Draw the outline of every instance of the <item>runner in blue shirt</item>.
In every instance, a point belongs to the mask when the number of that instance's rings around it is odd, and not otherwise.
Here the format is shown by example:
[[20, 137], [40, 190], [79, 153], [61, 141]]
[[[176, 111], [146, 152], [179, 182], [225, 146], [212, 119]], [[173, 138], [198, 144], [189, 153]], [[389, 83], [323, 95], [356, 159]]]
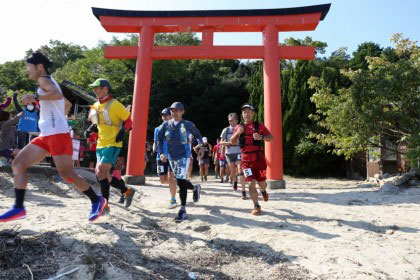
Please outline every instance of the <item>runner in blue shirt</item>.
[[[191, 153], [191, 147], [189, 141], [189, 135], [192, 134], [197, 140], [200, 145], [202, 142], [202, 138], [200, 133], [193, 123], [182, 119], [182, 117], [185, 112], [183, 104], [180, 102], [174, 102], [170, 108], [173, 119], [169, 121], [165, 121], [161, 126], [158, 133], [158, 152], [160, 156], [160, 161], [165, 162], [168, 160], [172, 169], [180, 189], [180, 193], [181, 207], [176, 218], [175, 217], [176, 222], [181, 222], [187, 218], [186, 209], [187, 189], [193, 189], [193, 201], [197, 202], [200, 198], [201, 185], [194, 185], [189, 181], [187, 179], [187, 171], [189, 164]], [[167, 151], [165, 154], [164, 145], [165, 141], [167, 144]]]
[[[172, 170], [170, 166], [169, 161], [163, 162], [160, 158], [160, 154], [157, 152], [158, 148], [158, 135], [160, 126], [155, 128], [154, 133], [154, 137], [153, 150], [157, 155], [156, 159], [157, 165], [157, 174], [159, 175], [161, 184], [169, 184], [171, 198], [167, 208], [171, 209], [176, 208], [177, 204], [175, 196], [176, 196], [176, 182]], [[162, 121], [168, 121], [172, 119], [171, 112], [170, 108], [164, 108], [161, 113]], [[167, 154], [167, 144], [165, 141], [163, 144], [164, 149], [164, 153]]]

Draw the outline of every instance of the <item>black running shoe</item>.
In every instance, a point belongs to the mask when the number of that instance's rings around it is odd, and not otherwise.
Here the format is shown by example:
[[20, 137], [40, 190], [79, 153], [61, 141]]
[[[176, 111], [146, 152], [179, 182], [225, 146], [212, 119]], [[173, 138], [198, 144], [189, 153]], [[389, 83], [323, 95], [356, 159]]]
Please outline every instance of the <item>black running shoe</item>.
[[242, 191], [242, 199], [245, 200], [247, 199], [246, 191]]
[[267, 192], [265, 191], [261, 191], [262, 196], [264, 201], [267, 202], [269, 200], [269, 196]]
[[130, 191], [126, 196], [125, 207], [127, 207], [127, 208], [131, 205], [134, 195], [136, 191], [132, 188], [130, 188], [129, 191]]
[[122, 194], [118, 202], [121, 204], [123, 204], [125, 201], [125, 196], [126, 195]]
[[195, 184], [195, 187], [193, 191], [193, 200], [194, 202], [198, 202], [200, 198], [201, 192], [201, 185], [197, 184], [196, 186]]
[[175, 222], [178, 223], [179, 223], [187, 219], [187, 215], [186, 211], [182, 210], [179, 210], [179, 211], [176, 217], [175, 218]]

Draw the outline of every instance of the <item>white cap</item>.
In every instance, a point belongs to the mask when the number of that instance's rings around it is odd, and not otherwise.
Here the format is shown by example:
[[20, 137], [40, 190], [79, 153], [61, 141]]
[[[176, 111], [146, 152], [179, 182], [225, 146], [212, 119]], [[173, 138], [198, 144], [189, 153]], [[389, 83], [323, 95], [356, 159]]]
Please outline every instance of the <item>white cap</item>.
[[207, 143], [208, 140], [207, 137], [203, 137], [202, 139], [203, 143]]

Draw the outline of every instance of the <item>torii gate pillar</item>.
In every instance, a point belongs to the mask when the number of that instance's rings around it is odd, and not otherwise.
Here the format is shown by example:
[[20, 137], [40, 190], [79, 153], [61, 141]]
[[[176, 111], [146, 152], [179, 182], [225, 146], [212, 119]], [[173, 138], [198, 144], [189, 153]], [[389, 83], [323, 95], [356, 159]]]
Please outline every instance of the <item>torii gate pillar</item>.
[[[279, 38], [277, 28], [273, 25], [267, 25], [263, 32], [263, 42], [264, 50], [263, 71], [264, 93], [264, 122], [272, 135], [282, 136], [281, 91], [280, 66], [278, 47]], [[268, 168], [267, 169], [267, 181], [268, 187], [274, 189], [285, 188], [285, 182], [283, 178], [283, 154], [282, 137], [274, 137], [273, 141], [266, 143], [266, 156]]]
[[[139, 120], [133, 123], [132, 131], [130, 134], [128, 152], [129, 155], [144, 155], [146, 151], [145, 145], [147, 134], [147, 126], [151, 84], [152, 70], [152, 49], [154, 42], [154, 30], [149, 26], [143, 26], [140, 30], [140, 36], [136, 67], [136, 74], [134, 88], [132, 112], [132, 119]], [[143, 185], [145, 184], [144, 168], [145, 168], [144, 161], [139, 164], [138, 157], [128, 156], [127, 163], [127, 174], [124, 178], [128, 184]], [[138, 175], [132, 175], [130, 174], [140, 174]]]

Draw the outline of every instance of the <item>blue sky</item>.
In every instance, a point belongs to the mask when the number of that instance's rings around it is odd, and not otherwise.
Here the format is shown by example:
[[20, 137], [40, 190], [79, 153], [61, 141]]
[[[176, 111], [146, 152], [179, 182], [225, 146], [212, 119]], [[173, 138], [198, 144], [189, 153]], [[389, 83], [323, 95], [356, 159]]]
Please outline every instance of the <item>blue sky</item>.
[[[389, 40], [393, 33], [402, 33], [410, 39], [420, 41], [420, 0], [393, 1], [389, 0], [353, 0], [349, 1], [339, 0], [331, 1], [293, 0], [214, 0], [210, 1], [192, 0], [155, 0], [151, 1], [129, 0], [40, 0], [36, 1], [24, 0], [0, 1], [0, 34], [1, 38], [0, 57], [0, 63], [23, 58], [25, 51], [31, 48], [36, 49], [43, 44], [47, 44], [50, 39], [92, 47], [96, 45], [99, 40], [110, 40], [113, 35], [124, 36], [124, 34], [112, 34], [105, 32], [91, 12], [91, 6], [107, 8], [138, 10], [206, 10], [229, 9], [256, 9], [293, 7], [332, 3], [331, 8], [325, 20], [321, 22], [315, 31], [307, 32], [280, 33], [280, 41], [288, 37], [302, 38], [309, 36], [316, 40], [328, 42], [327, 55], [341, 47], [348, 47], [348, 54], [352, 53], [361, 42], [372, 41], [379, 44], [383, 47], [390, 46]], [[215, 33], [215, 45], [260, 45], [262, 38], [260, 33]]]

